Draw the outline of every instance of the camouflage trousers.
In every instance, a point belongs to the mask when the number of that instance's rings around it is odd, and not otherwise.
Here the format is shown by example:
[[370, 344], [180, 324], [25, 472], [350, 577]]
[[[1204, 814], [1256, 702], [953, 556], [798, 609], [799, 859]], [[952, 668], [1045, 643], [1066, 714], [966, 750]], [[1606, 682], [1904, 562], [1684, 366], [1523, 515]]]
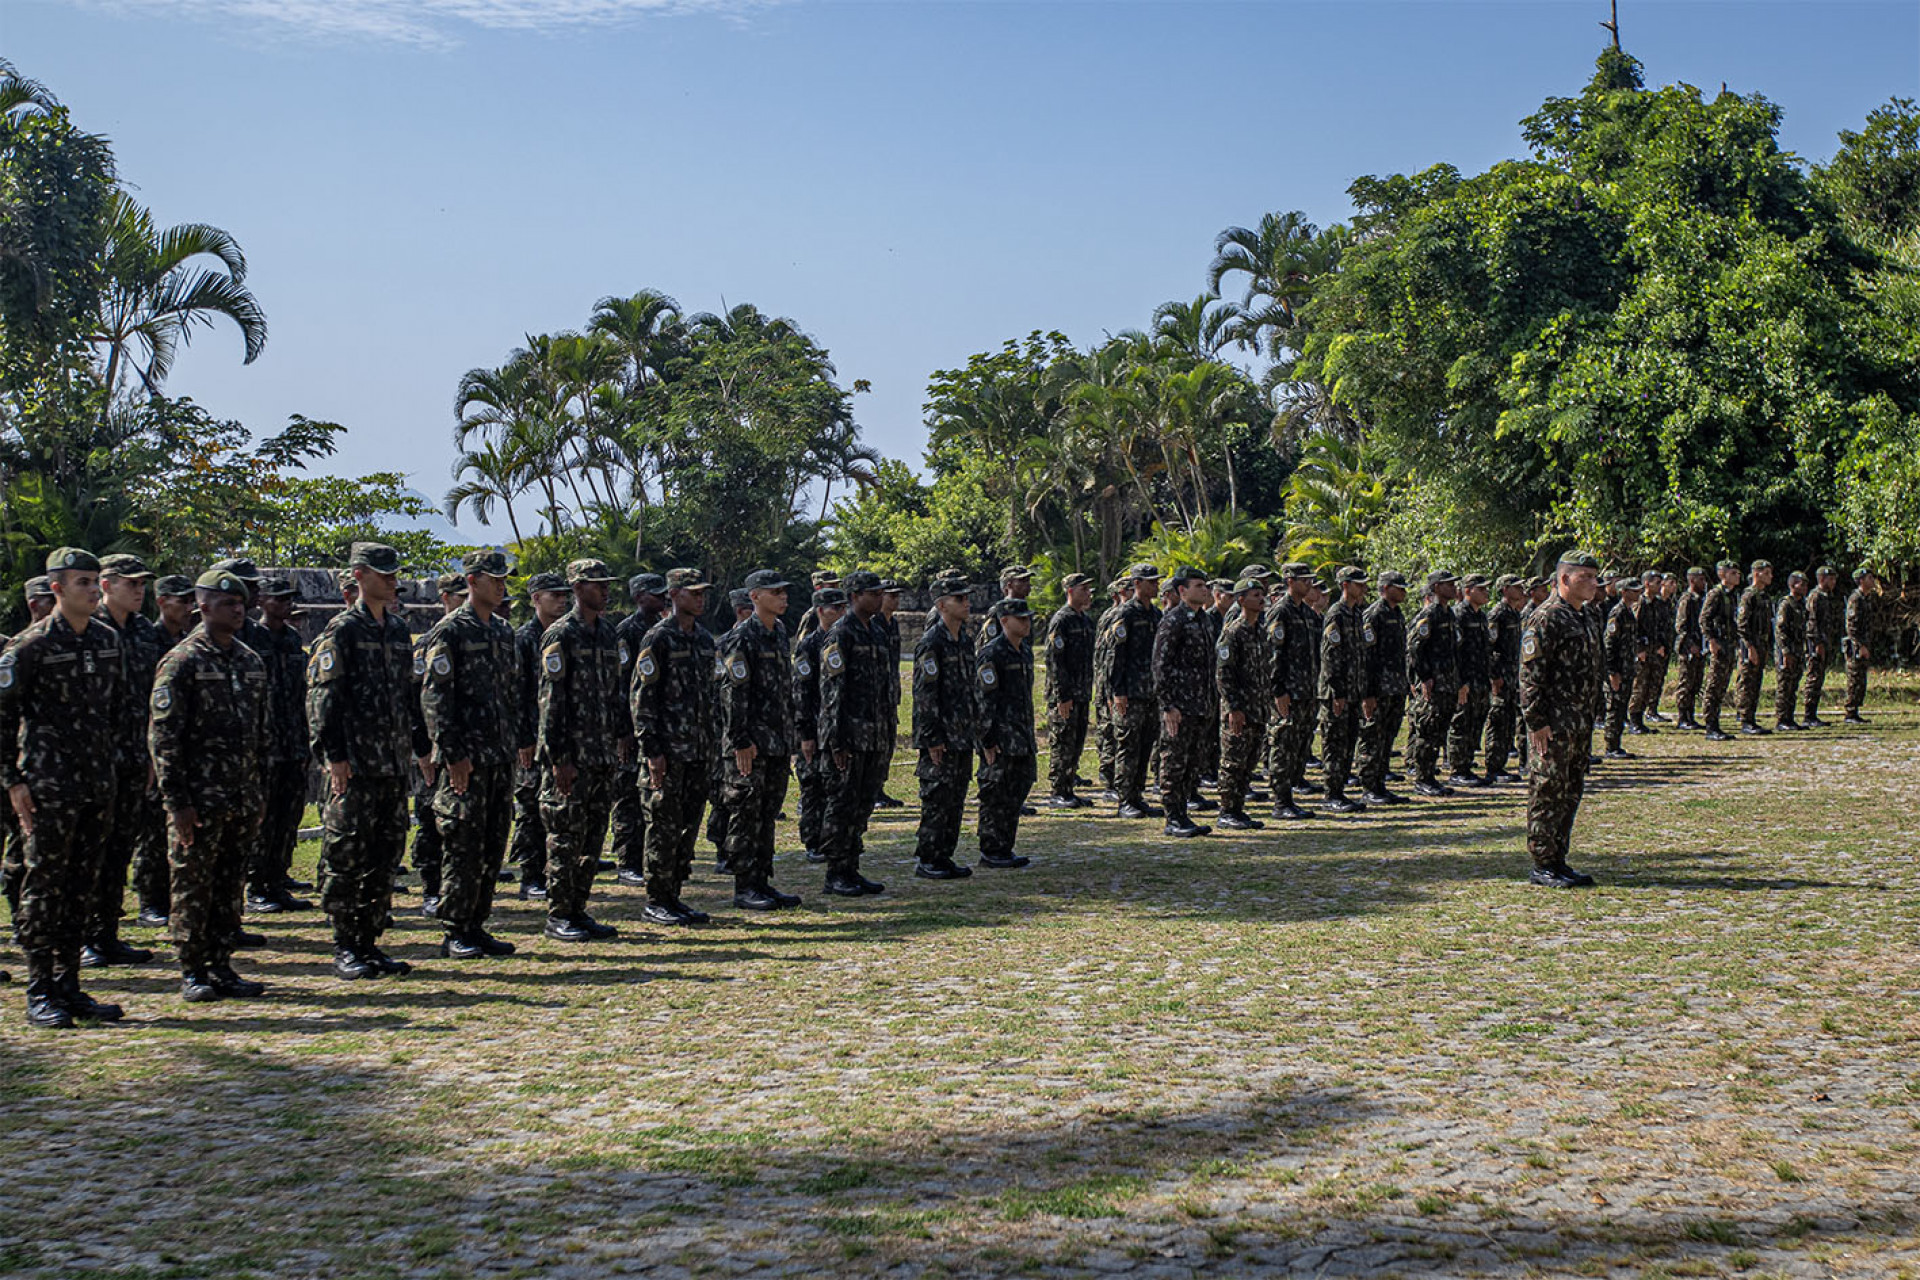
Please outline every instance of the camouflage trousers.
[[1302, 769], [1306, 756], [1313, 716], [1311, 698], [1293, 699], [1289, 706], [1289, 715], [1274, 720], [1269, 731], [1268, 758], [1268, 775], [1276, 808], [1291, 802], [1292, 788]]
[[828, 794], [828, 779], [834, 774], [830, 762], [817, 751], [811, 764], [800, 753], [791, 758], [798, 786], [798, 832], [803, 849], [812, 852], [820, 851], [821, 832]]
[[[140, 909], [162, 916], [168, 914], [171, 895], [169, 833], [164, 811], [156, 789], [149, 788], [146, 797], [147, 815], [136, 835], [131, 880]], [[305, 798], [304, 777], [299, 794], [303, 807]]]
[[4, 796], [0, 796], [0, 892], [4, 893], [10, 915], [17, 925], [21, 883], [24, 867], [24, 841], [14, 812]]
[[548, 914], [555, 919], [571, 919], [585, 914], [596, 864], [604, 848], [618, 770], [610, 765], [579, 766], [569, 794], [560, 793], [551, 765], [543, 768], [540, 808], [547, 835]]
[[1316, 699], [1308, 699], [1297, 713], [1301, 717], [1298, 761], [1292, 781], [1298, 782], [1303, 780], [1306, 763], [1313, 755], [1313, 739], [1320, 726], [1323, 709], [1322, 704]]
[[331, 919], [337, 945], [359, 949], [373, 944], [391, 907], [393, 877], [403, 857], [408, 826], [407, 803], [410, 787], [407, 779], [356, 774], [348, 782], [344, 794], [329, 794], [322, 808], [321, 904]]
[[289, 875], [300, 824], [306, 806], [308, 767], [306, 760], [275, 760], [268, 763], [265, 770], [266, 804], [257, 839], [249, 859], [247, 874], [250, 891], [257, 897], [278, 892]]
[[1127, 710], [1123, 715], [1116, 709], [1113, 714], [1116, 744], [1114, 788], [1123, 803], [1141, 804], [1148, 773], [1159, 734], [1159, 713], [1155, 699], [1145, 696], [1129, 697]]
[[435, 788], [414, 791], [413, 804], [415, 824], [412, 851], [413, 868], [421, 877], [424, 896], [438, 896], [441, 887], [444, 847], [434, 803]]
[[724, 852], [740, 889], [765, 886], [770, 879], [775, 848], [776, 821], [788, 789], [790, 773], [789, 756], [758, 753], [745, 776], [729, 761], [722, 788], [722, 798], [729, 814]]
[[1591, 749], [1591, 731], [1574, 730], [1564, 723], [1553, 726], [1549, 744], [1545, 752], [1534, 752], [1528, 771], [1527, 840], [1529, 853], [1536, 870], [1564, 866], [1569, 853], [1571, 835], [1584, 790]]
[[1160, 742], [1164, 752], [1161, 780], [1161, 801], [1169, 821], [1187, 819], [1189, 801], [1196, 795], [1202, 770], [1206, 760], [1210, 737], [1217, 737], [1217, 732], [1210, 735], [1207, 715], [1201, 712], [1183, 714], [1176, 734], [1161, 734]]
[[432, 803], [443, 848], [442, 879], [436, 917], [446, 925], [449, 934], [463, 936], [482, 929], [491, 913], [499, 870], [506, 852], [514, 786], [512, 765], [473, 764], [465, 793], [455, 792], [445, 769], [440, 770]]
[[1704, 654], [1682, 654], [1679, 659], [1680, 671], [1676, 687], [1676, 709], [1679, 720], [1696, 724], [1696, 712], [1708, 661]]
[[1720, 650], [1712, 654], [1708, 664], [1704, 696], [1702, 723], [1710, 731], [1719, 730], [1722, 709], [1736, 661], [1732, 645], [1723, 645]]
[[539, 805], [540, 775], [538, 770], [515, 767], [513, 775], [513, 830], [509, 857], [519, 867], [523, 883], [544, 884], [546, 873], [546, 831]]
[[1629, 723], [1643, 728], [1646, 714], [1657, 709], [1667, 670], [1668, 660], [1649, 651], [1636, 664], [1627, 713]]
[[1450, 770], [1453, 774], [1471, 775], [1489, 714], [1490, 686], [1483, 684], [1473, 683], [1468, 685], [1468, 697], [1465, 703], [1456, 707], [1449, 722], [1447, 733], [1447, 759]]
[[1087, 737], [1089, 713], [1086, 698], [1071, 700], [1068, 713], [1063, 717], [1056, 706], [1049, 709], [1050, 732], [1049, 737], [1049, 782], [1051, 794], [1059, 796], [1073, 796], [1077, 783], [1077, 770]]
[[1386, 790], [1392, 750], [1406, 717], [1407, 701], [1406, 696], [1395, 693], [1378, 696], [1374, 717], [1362, 721], [1358, 751], [1357, 775], [1363, 791], [1370, 794]]
[[1037, 760], [1032, 754], [1013, 755], [1002, 750], [991, 765], [982, 760], [979, 770], [979, 805], [977, 825], [978, 845], [983, 856], [1010, 855], [1014, 850], [1022, 808], [1037, 778]]
[[1516, 732], [1519, 721], [1517, 681], [1510, 679], [1503, 682], [1501, 693], [1491, 694], [1484, 738], [1485, 769], [1489, 779], [1507, 772], [1507, 767], [1516, 750]]
[[1325, 772], [1326, 795], [1330, 800], [1344, 797], [1352, 767], [1362, 714], [1361, 701], [1356, 698], [1348, 698], [1337, 708], [1334, 700], [1324, 700], [1322, 718], [1322, 756]]
[[1869, 665], [1866, 660], [1855, 656], [1848, 656], [1845, 661], [1846, 686], [1844, 714], [1848, 716], [1857, 715], [1863, 707], [1867, 689]]
[[886, 750], [882, 748], [848, 750], [844, 769], [828, 761], [826, 785], [827, 793], [822, 822], [819, 852], [825, 855], [830, 875], [849, 875], [857, 873], [864, 850], [864, 837], [885, 779]]
[[1740, 723], [1744, 725], [1757, 722], [1763, 680], [1766, 667], [1766, 655], [1762, 654], [1759, 660], [1741, 660], [1736, 680], [1736, 706]]
[[619, 868], [636, 872], [644, 872], [648, 809], [641, 791], [640, 770], [624, 766], [616, 775], [610, 820], [610, 858]]
[[1781, 656], [1777, 673], [1777, 685], [1775, 693], [1775, 718], [1777, 722], [1793, 721], [1796, 696], [1799, 690], [1803, 661], [1799, 652], [1789, 652]]
[[1802, 693], [1803, 720], [1817, 719], [1819, 705], [1822, 698], [1829, 664], [1825, 657], [1809, 653], [1806, 659]]
[[67, 972], [75, 968], [96, 895], [97, 881], [111, 831], [112, 790], [103, 784], [100, 795], [81, 802], [62, 796], [36, 794], [32, 830], [22, 838], [18, 905], [15, 915], [15, 934], [20, 947], [30, 956], [49, 957], [55, 967]]
[[1457, 689], [1436, 684], [1431, 697], [1416, 692], [1410, 699], [1410, 723], [1407, 754], [1409, 771], [1416, 781], [1434, 782], [1436, 769], [1457, 705]]
[[1102, 690], [1096, 689], [1093, 707], [1097, 764], [1097, 780], [1108, 789], [1115, 789], [1118, 748], [1117, 731], [1113, 716], [1111, 699]]
[[684, 761], [668, 757], [660, 788], [652, 787], [650, 771], [643, 770], [641, 796], [646, 819], [644, 856], [646, 887], [650, 902], [663, 903], [677, 902], [680, 891], [691, 874], [696, 842], [710, 786], [710, 768], [703, 760]]
[[716, 851], [721, 863], [725, 863], [726, 838], [729, 827], [729, 812], [724, 802], [725, 771], [732, 768], [731, 752], [717, 753], [709, 768], [709, 808], [705, 835]]
[[1622, 738], [1632, 698], [1632, 676], [1622, 675], [1619, 687], [1608, 688], [1606, 714], [1604, 720], [1604, 744], [1607, 751], [1621, 750]]
[[103, 845], [86, 924], [86, 939], [95, 942], [117, 938], [123, 911], [128, 874], [138, 838], [149, 817], [146, 761], [115, 768], [111, 819], [104, 822], [109, 831]]
[[1220, 761], [1218, 782], [1220, 807], [1223, 812], [1243, 813], [1246, 800], [1251, 788], [1251, 779], [1267, 740], [1267, 721], [1264, 715], [1248, 714], [1242, 728], [1237, 732], [1232, 729], [1228, 717], [1222, 715], [1218, 749]]
[[973, 756], [971, 747], [948, 747], [937, 764], [926, 749], [921, 749], [915, 771], [921, 805], [915, 848], [918, 862], [931, 865], [943, 865], [953, 861], [962, 825], [965, 802], [973, 772]]
[[201, 810], [192, 845], [184, 845], [170, 832], [169, 860], [172, 895], [168, 912], [170, 932], [183, 972], [198, 972], [231, 960], [231, 940], [240, 928], [239, 903], [252, 854], [260, 833], [258, 814]]
[[1220, 714], [1217, 707], [1208, 714], [1205, 732], [1204, 758], [1201, 763], [1200, 772], [1202, 778], [1218, 780], [1221, 762]]

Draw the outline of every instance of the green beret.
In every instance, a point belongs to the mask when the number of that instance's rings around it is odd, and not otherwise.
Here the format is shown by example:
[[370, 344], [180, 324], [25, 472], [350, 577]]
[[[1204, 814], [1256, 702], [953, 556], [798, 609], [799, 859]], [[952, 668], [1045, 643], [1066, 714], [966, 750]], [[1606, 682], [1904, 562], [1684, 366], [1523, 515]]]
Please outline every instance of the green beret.
[[1838, 576], [1835, 568], [1830, 565], [1821, 565], [1816, 569], [1815, 573], [1817, 577]]
[[1232, 592], [1236, 595], [1242, 595], [1255, 590], [1265, 591], [1266, 587], [1265, 580], [1251, 576], [1245, 576], [1233, 585]]
[[249, 592], [248, 583], [229, 570], [211, 569], [201, 575], [196, 581], [195, 585], [198, 589], [245, 597]]
[[80, 548], [72, 547], [60, 547], [49, 553], [45, 561], [44, 568], [48, 574], [65, 570], [86, 571], [98, 571], [101, 567], [101, 563], [92, 553]]
[[1699, 576], [1703, 577], [1707, 576], [1707, 571], [1704, 567], [1698, 566], [1692, 566], [1687, 569], [1686, 573], [1688, 577]]
[[1750, 567], [1750, 572], [1756, 574], [1764, 569], [1769, 570], [1773, 568], [1771, 562], [1765, 559], [1758, 559], [1753, 561]]
[[1737, 563], [1727, 559], [1722, 559], [1716, 563], [1716, 572], [1737, 571], [1741, 568]]

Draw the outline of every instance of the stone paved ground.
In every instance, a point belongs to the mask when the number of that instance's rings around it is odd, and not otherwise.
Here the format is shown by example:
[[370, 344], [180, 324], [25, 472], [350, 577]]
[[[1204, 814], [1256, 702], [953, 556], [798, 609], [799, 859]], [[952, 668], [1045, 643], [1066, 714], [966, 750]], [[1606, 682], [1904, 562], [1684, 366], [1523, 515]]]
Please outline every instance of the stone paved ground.
[[[1633, 740], [1646, 759], [1601, 770], [1578, 836], [1599, 890], [1561, 895], [1521, 885], [1516, 791], [1169, 847], [1139, 823], [1042, 816], [1023, 838], [1035, 867], [942, 886], [906, 877], [911, 818], [882, 819], [868, 867], [896, 892], [851, 904], [819, 898], [815, 870], [783, 858], [786, 885], [809, 893], [805, 910], [666, 936], [637, 927], [634, 891], [607, 889], [602, 914], [625, 927], [618, 941], [571, 951], [536, 937], [527, 903], [505, 903], [502, 927], [528, 954], [487, 966], [438, 961], [426, 921], [402, 920], [395, 950], [420, 964], [405, 980], [347, 985], [328, 978], [314, 916], [261, 922], [273, 943], [245, 966], [274, 984], [260, 1003], [185, 1006], [163, 967], [114, 973], [97, 987], [130, 1007], [125, 1025], [34, 1035], [18, 1021], [16, 982], [0, 1039], [0, 1272], [43, 1277], [762, 1275], [1920, 1275], [1920, 891], [1914, 887], [1920, 719], [1911, 683], [1866, 729], [1738, 742], [1710, 754], [1692, 735]], [[690, 898], [717, 906], [720, 882], [704, 874]]]

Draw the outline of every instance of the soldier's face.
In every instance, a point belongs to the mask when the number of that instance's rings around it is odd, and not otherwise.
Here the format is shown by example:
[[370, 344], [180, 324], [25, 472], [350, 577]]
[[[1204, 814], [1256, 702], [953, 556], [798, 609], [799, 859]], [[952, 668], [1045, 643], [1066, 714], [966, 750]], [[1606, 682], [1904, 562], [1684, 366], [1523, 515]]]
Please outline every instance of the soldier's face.
[[491, 611], [499, 608], [504, 601], [506, 592], [506, 579], [495, 577], [489, 574], [476, 574], [469, 578], [468, 600], [476, 606]]
[[1157, 579], [1136, 579], [1134, 586], [1135, 599], [1143, 602], [1152, 603], [1158, 594], [1159, 586]]
[[703, 616], [710, 592], [704, 589], [696, 590], [681, 588], [669, 593], [675, 611], [683, 616], [697, 618]]
[[1804, 579], [1790, 582], [1790, 589], [1793, 595], [1797, 597], [1803, 597], [1807, 594], [1808, 588]]
[[1387, 602], [1396, 607], [1402, 604], [1407, 596], [1407, 588], [1397, 585], [1389, 585], [1383, 590], [1383, 595]]
[[823, 631], [829, 629], [842, 618], [845, 612], [845, 606], [822, 606], [817, 611], [817, 616], [819, 627]]
[[1721, 582], [1730, 589], [1739, 587], [1742, 580], [1742, 572], [1736, 568], [1721, 572]]
[[[161, 617], [173, 630], [183, 631], [191, 625], [195, 607], [192, 596], [160, 596], [158, 600], [158, 611]], [[290, 600], [286, 608], [291, 609]]]
[[1264, 611], [1267, 597], [1264, 588], [1257, 588], [1243, 593], [1239, 598], [1243, 616], [1255, 616]]
[[1490, 597], [1489, 589], [1485, 587], [1473, 587], [1468, 589], [1468, 599], [1476, 607], [1485, 607]]
[[440, 598], [444, 614], [450, 614], [455, 611], [467, 600], [468, 596], [466, 592], [442, 592]]
[[788, 606], [788, 591], [784, 588], [759, 588], [750, 592], [750, 598], [754, 603], [756, 614], [764, 613], [769, 616], [777, 617], [785, 612]]
[[1754, 584], [1756, 588], [1763, 590], [1768, 587], [1773, 579], [1773, 570], [1769, 568], [1764, 568], [1754, 573]]
[[937, 610], [944, 623], [951, 627], [959, 626], [967, 620], [970, 614], [970, 598], [965, 595], [955, 594], [941, 597], [937, 602]]
[[1837, 579], [1835, 575], [1829, 574], [1819, 576], [1818, 583], [1820, 589], [1831, 592], [1836, 585]]
[[1067, 589], [1066, 598], [1070, 606], [1077, 610], [1083, 610], [1090, 607], [1092, 596], [1092, 589], [1090, 585], [1082, 584]]
[[573, 584], [573, 595], [576, 608], [586, 612], [597, 613], [603, 611], [607, 605], [609, 594], [609, 583], [583, 580]]
[[1008, 598], [1027, 599], [1031, 589], [1031, 579], [1022, 577], [1010, 579], [1003, 585], [1004, 593]]
[[398, 598], [397, 575], [384, 573], [364, 566], [355, 569], [355, 580], [358, 586], [358, 595], [371, 605], [390, 605]]
[[30, 618], [36, 622], [50, 616], [54, 609], [56, 602], [55, 598], [50, 596], [36, 596], [28, 599], [27, 605]]
[[1190, 579], [1180, 585], [1180, 599], [1188, 606], [1195, 609], [1203, 609], [1210, 604], [1213, 596], [1211, 587], [1203, 579]]
[[1031, 618], [1026, 616], [1006, 615], [1000, 619], [1000, 628], [1009, 640], [1017, 643], [1024, 642], [1031, 632]]
[[1435, 585], [1434, 592], [1437, 599], [1444, 603], [1452, 603], [1457, 597], [1457, 585], [1452, 582], [1443, 582]]
[[1233, 596], [1229, 588], [1212, 588], [1212, 605], [1217, 610], [1224, 611], [1232, 600]]
[[881, 607], [882, 616], [892, 617], [898, 609], [901, 597], [898, 592], [882, 592]]
[[[290, 619], [294, 606], [292, 596], [273, 595], [262, 597], [261, 604], [263, 619], [273, 623], [285, 623]], [[162, 612], [166, 612], [163, 603]]]
[[558, 590], [545, 590], [533, 594], [532, 601], [536, 618], [544, 624], [550, 624], [567, 612], [571, 604], [571, 593]]
[[1585, 568], [1562, 569], [1559, 580], [1560, 593], [1568, 602], [1578, 606], [1591, 602], [1600, 591], [1597, 570]]
[[1357, 605], [1365, 600], [1367, 593], [1366, 583], [1361, 582], [1347, 582], [1342, 584], [1342, 598], [1347, 603]]
[[207, 591], [201, 593], [199, 603], [202, 620], [208, 631], [218, 637], [229, 637], [238, 631], [245, 619], [247, 604], [246, 597], [222, 591]]
[[77, 611], [91, 614], [98, 608], [101, 598], [101, 585], [97, 570], [67, 570], [49, 575], [51, 589], [61, 611], [71, 617]]
[[123, 613], [138, 612], [145, 603], [146, 579], [114, 576], [103, 578], [101, 584], [103, 597], [110, 608]]

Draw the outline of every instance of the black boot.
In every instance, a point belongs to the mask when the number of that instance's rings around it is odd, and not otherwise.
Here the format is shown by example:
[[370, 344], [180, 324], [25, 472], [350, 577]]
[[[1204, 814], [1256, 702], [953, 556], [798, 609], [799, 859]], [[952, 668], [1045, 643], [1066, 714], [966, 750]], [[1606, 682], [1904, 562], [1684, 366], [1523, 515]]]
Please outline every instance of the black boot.
[[26, 989], [26, 1017], [29, 1025], [46, 1029], [66, 1029], [75, 1026], [74, 1019], [58, 996], [50, 957], [30, 954], [28, 956], [28, 983]]
[[55, 990], [61, 1003], [75, 1018], [111, 1022], [119, 1021], [123, 1015], [121, 1007], [116, 1004], [96, 1001], [79, 987], [78, 967], [69, 967], [56, 978]]

